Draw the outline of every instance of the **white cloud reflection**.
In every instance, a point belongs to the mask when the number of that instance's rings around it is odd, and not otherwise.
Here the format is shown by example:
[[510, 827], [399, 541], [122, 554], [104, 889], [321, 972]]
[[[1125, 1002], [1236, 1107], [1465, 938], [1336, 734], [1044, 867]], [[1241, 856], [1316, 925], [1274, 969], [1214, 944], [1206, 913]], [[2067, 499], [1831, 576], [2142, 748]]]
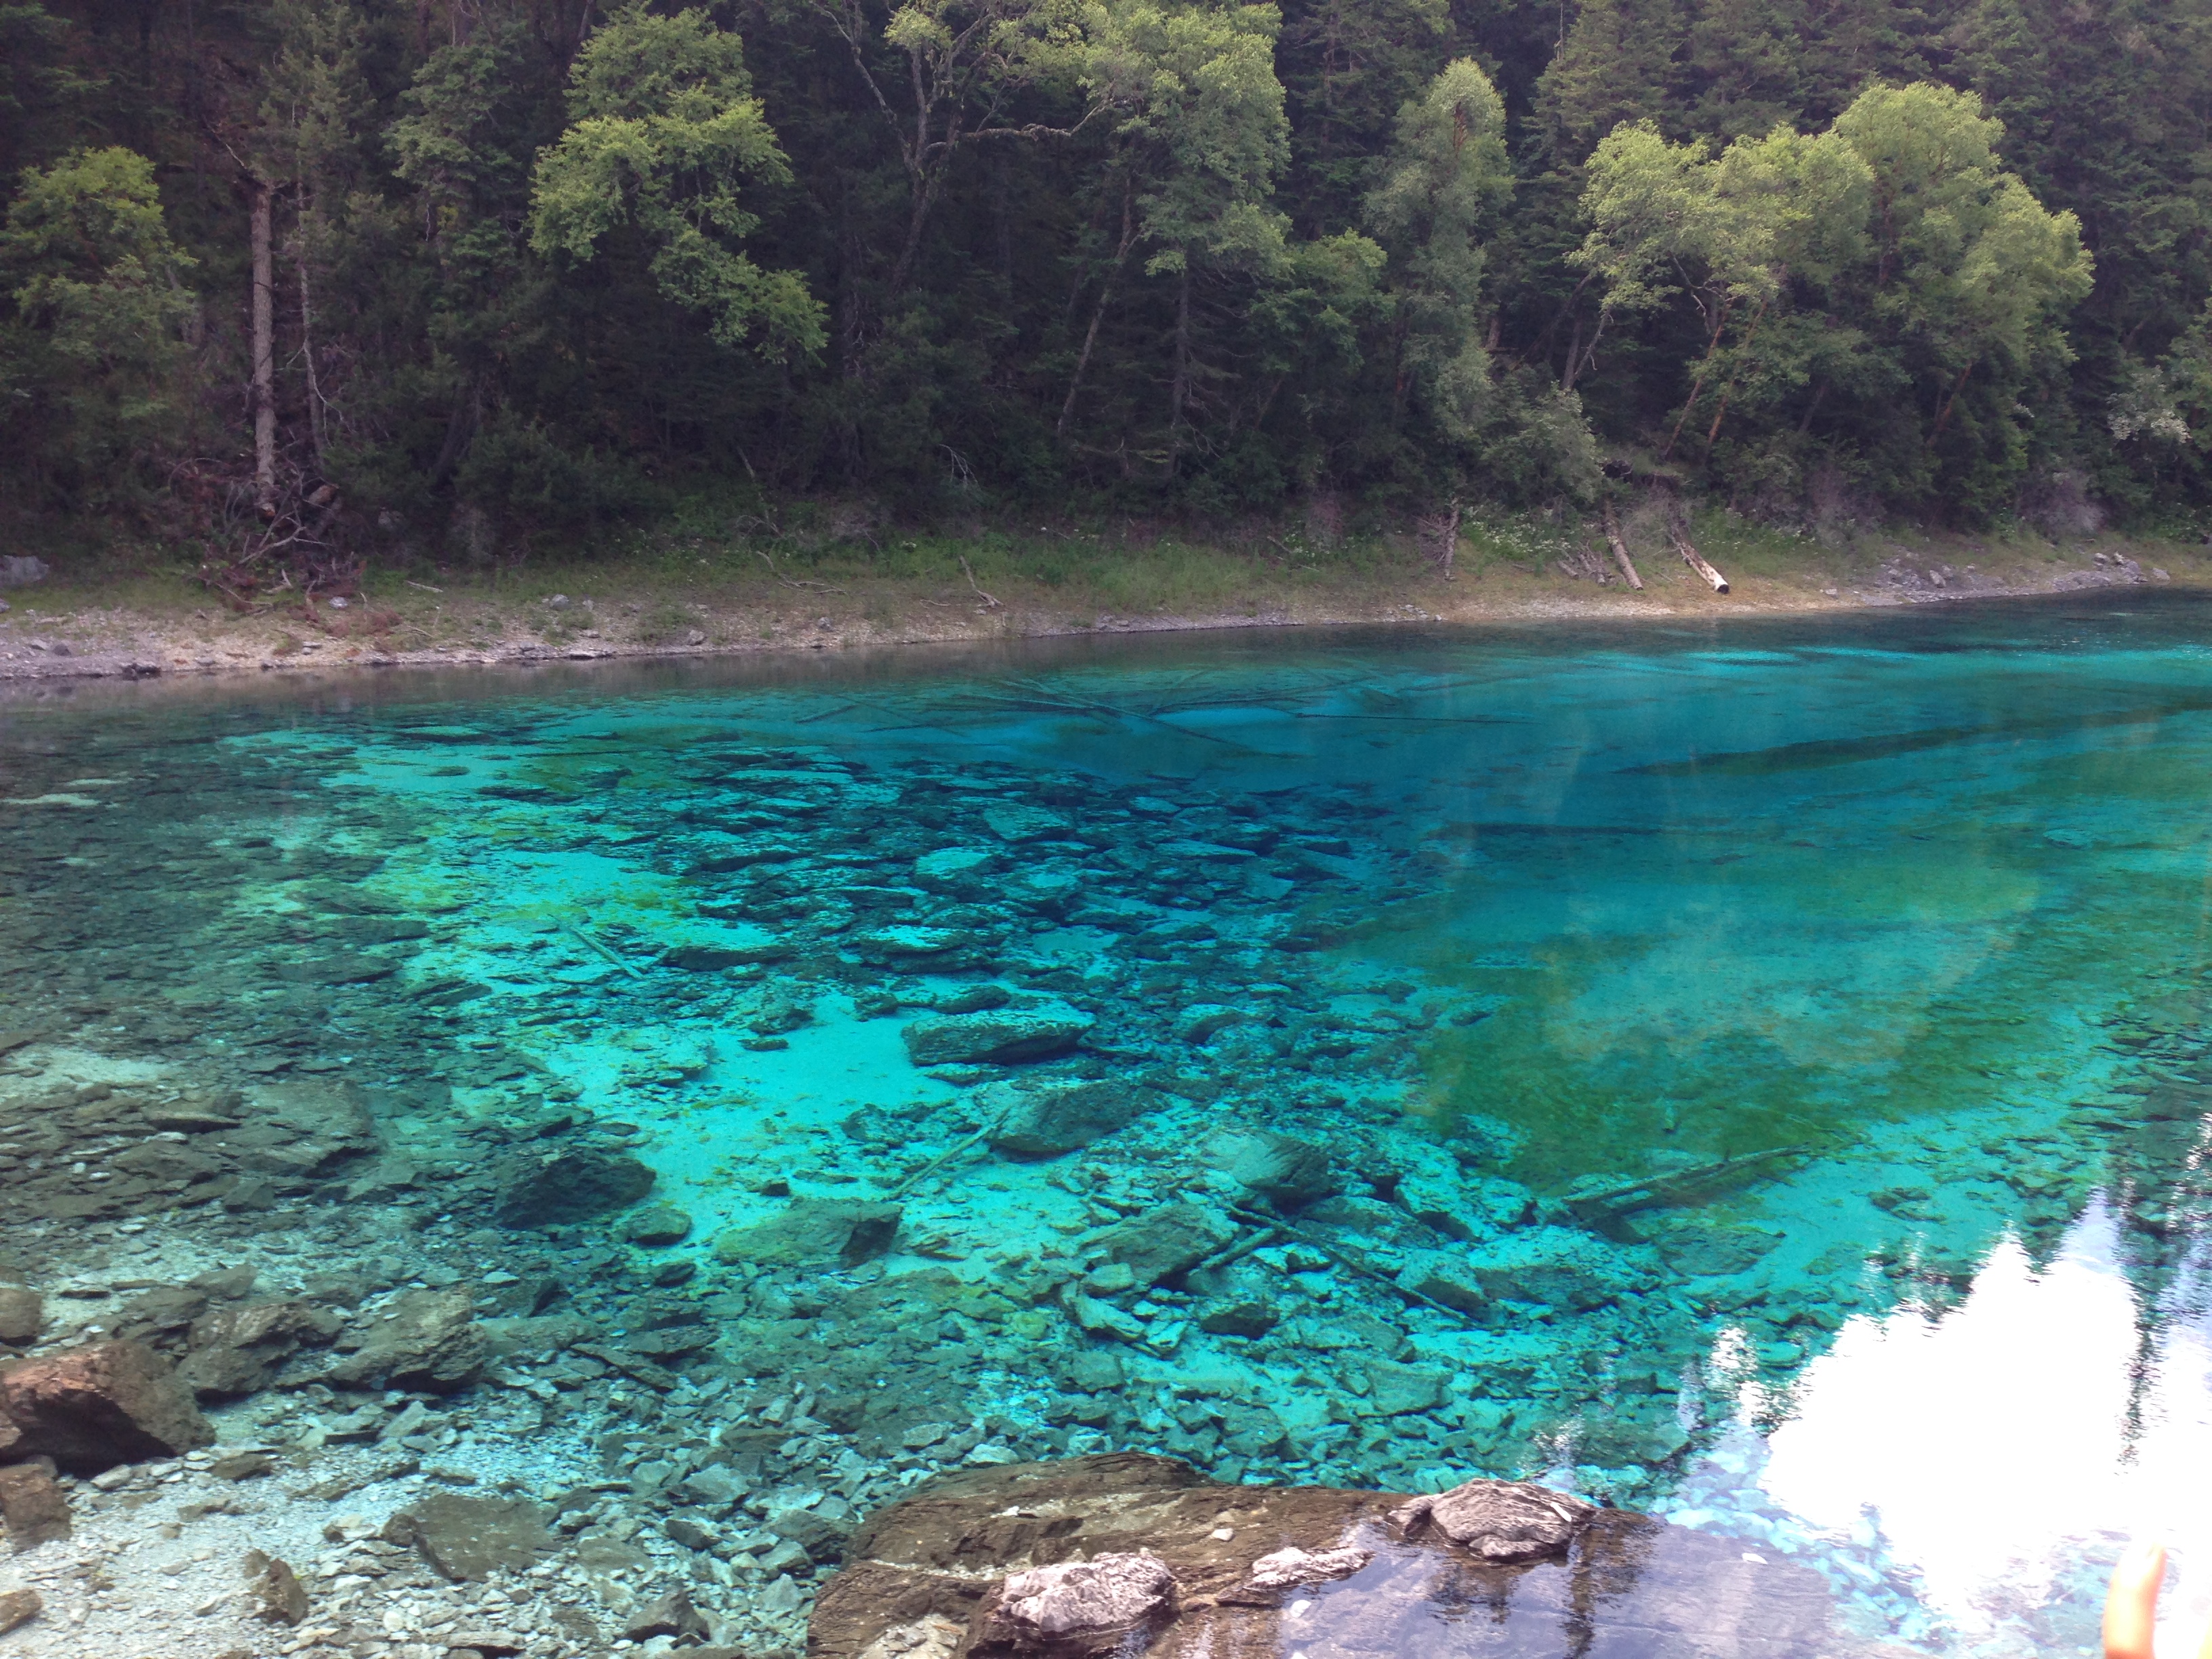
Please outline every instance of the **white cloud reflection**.
[[[2165, 1297], [2149, 1353], [2139, 1354], [2137, 1295], [2117, 1261], [2119, 1231], [2111, 1211], [2098, 1202], [2075, 1224], [2057, 1257], [2039, 1274], [2016, 1241], [2002, 1242], [1982, 1265], [1963, 1304], [1934, 1317], [1916, 1309], [1852, 1320], [1801, 1378], [1790, 1419], [1772, 1433], [1760, 1483], [1768, 1498], [1821, 1531], [1844, 1535], [1870, 1522], [1881, 1531], [1887, 1568], [1916, 1580], [1922, 1605], [1963, 1638], [2011, 1624], [2082, 1579], [2085, 1562], [2107, 1563], [2127, 1537], [2160, 1537], [2182, 1561], [2212, 1562], [2212, 1337], [2193, 1274]], [[2193, 1644], [2212, 1606], [2201, 1565], [2163, 1609]], [[2130, 1426], [2131, 1378], [2147, 1362], [2137, 1422]], [[2168, 1651], [2196, 1652], [2173, 1628]]]

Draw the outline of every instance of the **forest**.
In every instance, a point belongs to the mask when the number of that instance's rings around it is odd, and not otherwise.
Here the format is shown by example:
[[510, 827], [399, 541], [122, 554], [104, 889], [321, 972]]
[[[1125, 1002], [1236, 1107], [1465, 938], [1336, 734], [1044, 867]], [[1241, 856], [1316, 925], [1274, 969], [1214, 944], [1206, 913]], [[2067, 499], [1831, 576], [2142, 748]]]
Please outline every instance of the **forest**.
[[739, 524], [792, 501], [860, 500], [890, 518], [1053, 512], [1435, 514], [1460, 502], [1559, 509], [1644, 477], [1784, 526], [1887, 517], [1961, 526], [2120, 522], [2199, 533], [2212, 522], [2212, 6], [2189, 0], [7, 0], [0, 5], [0, 497], [20, 525], [110, 522], [238, 562], [290, 544], [343, 560], [402, 534], [483, 552], [568, 543], [699, 500]]

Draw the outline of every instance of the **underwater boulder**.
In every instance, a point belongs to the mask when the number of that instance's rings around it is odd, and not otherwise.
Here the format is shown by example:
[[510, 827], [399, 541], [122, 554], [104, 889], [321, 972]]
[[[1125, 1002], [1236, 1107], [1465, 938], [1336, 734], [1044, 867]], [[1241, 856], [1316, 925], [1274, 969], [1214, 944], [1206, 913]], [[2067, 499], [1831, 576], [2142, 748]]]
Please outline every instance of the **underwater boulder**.
[[1175, 1616], [1178, 1585], [1170, 1568], [1150, 1551], [1100, 1553], [1086, 1560], [1057, 1561], [1008, 1575], [990, 1599], [981, 1638], [968, 1649], [974, 1659], [1099, 1659], [1142, 1650], [1150, 1634]]
[[623, 1237], [629, 1243], [647, 1247], [665, 1247], [682, 1242], [690, 1233], [693, 1224], [690, 1214], [673, 1204], [656, 1202], [625, 1219], [621, 1229]]
[[235, 1398], [270, 1386], [284, 1364], [304, 1346], [326, 1346], [338, 1334], [342, 1322], [337, 1316], [302, 1301], [265, 1302], [215, 1312], [196, 1322], [191, 1330], [191, 1350], [179, 1368], [179, 1374], [202, 1399]]
[[1416, 1538], [1432, 1532], [1490, 1563], [1518, 1564], [1565, 1554], [1578, 1535], [1601, 1513], [1598, 1506], [1568, 1494], [1531, 1483], [1475, 1480], [1433, 1497], [1421, 1497], [1390, 1513], [1389, 1521], [1406, 1536]]
[[1040, 1000], [968, 1014], [927, 1017], [910, 1022], [901, 1033], [910, 1060], [918, 1066], [965, 1063], [1012, 1063], [1049, 1058], [1074, 1048], [1096, 1024], [1092, 1015], [1056, 1000]]
[[495, 1219], [502, 1226], [518, 1229], [561, 1224], [623, 1208], [644, 1196], [655, 1182], [652, 1169], [629, 1155], [574, 1147], [547, 1155], [525, 1157], [505, 1164], [499, 1172]]
[[215, 1431], [195, 1404], [191, 1390], [162, 1357], [141, 1342], [110, 1340], [0, 1366], [0, 1457], [12, 1462], [47, 1455], [71, 1472], [93, 1473], [122, 1463], [173, 1456], [212, 1443]]
[[22, 1346], [35, 1340], [45, 1323], [44, 1299], [40, 1294], [21, 1286], [0, 1285], [0, 1342]]
[[1149, 1285], [1186, 1271], [1234, 1239], [1238, 1231], [1235, 1224], [1210, 1209], [1194, 1203], [1178, 1202], [1152, 1210], [1109, 1227], [1092, 1239], [1092, 1248], [1108, 1260], [1128, 1266], [1139, 1284]]
[[728, 1230], [718, 1237], [714, 1248], [716, 1259], [726, 1265], [801, 1266], [854, 1266], [886, 1253], [896, 1233], [903, 1212], [899, 1205], [851, 1200], [797, 1199], [781, 1213], [754, 1225]]
[[1116, 1079], [1048, 1083], [1032, 1087], [1012, 1084], [995, 1084], [978, 1092], [975, 1103], [995, 1124], [988, 1133], [989, 1145], [999, 1152], [1017, 1158], [1044, 1158], [1081, 1149], [1136, 1121], [1152, 1103], [1138, 1087]]
[[1462, 1265], [1491, 1298], [1546, 1304], [1582, 1311], [1601, 1306], [1638, 1287], [1645, 1278], [1621, 1250], [1578, 1230], [1549, 1225], [1514, 1233], [1471, 1249], [1462, 1258]]
[[1286, 1211], [1301, 1208], [1340, 1190], [1342, 1184], [1333, 1176], [1328, 1154], [1311, 1144], [1270, 1130], [1237, 1130], [1217, 1134], [1207, 1142], [1202, 1156], [1209, 1166], [1225, 1174], [1248, 1191]]
[[1004, 858], [995, 850], [974, 848], [951, 848], [933, 852], [916, 860], [912, 868], [916, 884], [938, 893], [968, 891], [1001, 866]]
[[484, 1332], [474, 1323], [472, 1297], [467, 1290], [404, 1291], [376, 1316], [368, 1317], [360, 1347], [324, 1371], [321, 1380], [339, 1387], [373, 1389], [398, 1388], [444, 1394], [458, 1391], [471, 1384], [481, 1372], [489, 1352]]
[[536, 1504], [520, 1498], [482, 1498], [436, 1492], [393, 1513], [381, 1530], [384, 1541], [415, 1548], [428, 1566], [450, 1583], [480, 1583], [496, 1572], [524, 1572], [556, 1552], [560, 1541], [548, 1528], [546, 1512]]

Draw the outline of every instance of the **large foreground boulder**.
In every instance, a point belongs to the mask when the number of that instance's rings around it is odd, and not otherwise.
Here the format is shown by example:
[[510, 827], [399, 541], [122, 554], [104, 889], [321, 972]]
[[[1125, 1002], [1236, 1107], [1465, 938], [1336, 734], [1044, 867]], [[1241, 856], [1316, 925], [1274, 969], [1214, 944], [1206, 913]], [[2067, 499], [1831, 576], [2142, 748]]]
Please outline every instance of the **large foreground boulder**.
[[1216, 1484], [1176, 1461], [1136, 1453], [959, 1471], [932, 1481], [866, 1523], [818, 1597], [809, 1629], [809, 1659], [1224, 1659], [1224, 1656], [1419, 1656], [1424, 1659], [1567, 1659], [1570, 1655], [1637, 1656], [1637, 1659], [1871, 1659], [1896, 1652], [1838, 1626], [1826, 1581], [1804, 1566], [1764, 1559], [1740, 1540], [1688, 1530], [1520, 1483], [1478, 1480], [1433, 1498], [1318, 1487], [1267, 1487]]
[[0, 1461], [13, 1462], [45, 1455], [71, 1472], [93, 1473], [122, 1463], [173, 1456], [212, 1443], [215, 1435], [188, 1388], [163, 1358], [141, 1342], [111, 1340], [0, 1366]]

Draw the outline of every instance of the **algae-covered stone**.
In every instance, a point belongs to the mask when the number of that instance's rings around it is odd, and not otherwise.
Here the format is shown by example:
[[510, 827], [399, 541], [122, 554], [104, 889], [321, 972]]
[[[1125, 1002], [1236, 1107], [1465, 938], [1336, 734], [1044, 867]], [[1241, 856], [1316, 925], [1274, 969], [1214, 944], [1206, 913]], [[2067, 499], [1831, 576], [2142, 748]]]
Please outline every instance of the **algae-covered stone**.
[[1206, 1207], [1182, 1201], [1150, 1211], [1110, 1227], [1093, 1239], [1093, 1246], [1109, 1260], [1128, 1265], [1140, 1284], [1151, 1285], [1187, 1270], [1235, 1238], [1238, 1231], [1233, 1224]]
[[1111, 1079], [1027, 1086], [998, 1084], [979, 1092], [976, 1103], [994, 1122], [988, 1139], [994, 1150], [1018, 1158], [1048, 1158], [1082, 1148], [1132, 1123], [1148, 1109], [1146, 1092], [1121, 1080]]
[[1265, 1335], [1279, 1322], [1280, 1315], [1273, 1304], [1255, 1297], [1242, 1297], [1210, 1306], [1201, 1313], [1199, 1321], [1201, 1330], [1212, 1334], [1253, 1339]]
[[799, 1199], [769, 1220], [723, 1232], [714, 1243], [714, 1255], [722, 1263], [776, 1266], [854, 1266], [886, 1253], [896, 1233], [903, 1211], [897, 1204], [847, 1200]]
[[1617, 1249], [1577, 1230], [1552, 1226], [1520, 1231], [1473, 1248], [1462, 1257], [1462, 1265], [1490, 1297], [1588, 1310], [1638, 1286], [1644, 1277]]
[[916, 1066], [984, 1062], [1012, 1063], [1048, 1058], [1074, 1048], [1096, 1024], [1092, 1016], [1064, 1002], [1047, 1000], [967, 1014], [923, 1018], [909, 1023], [901, 1033], [910, 1059]]
[[654, 1183], [655, 1172], [638, 1160], [624, 1154], [577, 1148], [511, 1163], [502, 1172], [495, 1219], [509, 1228], [528, 1228], [564, 1224], [621, 1209], [643, 1197]]
[[191, 1333], [191, 1349], [178, 1372], [202, 1399], [233, 1398], [270, 1386], [286, 1361], [304, 1346], [326, 1346], [338, 1334], [341, 1321], [329, 1312], [301, 1301], [274, 1301], [214, 1312], [196, 1322]]

